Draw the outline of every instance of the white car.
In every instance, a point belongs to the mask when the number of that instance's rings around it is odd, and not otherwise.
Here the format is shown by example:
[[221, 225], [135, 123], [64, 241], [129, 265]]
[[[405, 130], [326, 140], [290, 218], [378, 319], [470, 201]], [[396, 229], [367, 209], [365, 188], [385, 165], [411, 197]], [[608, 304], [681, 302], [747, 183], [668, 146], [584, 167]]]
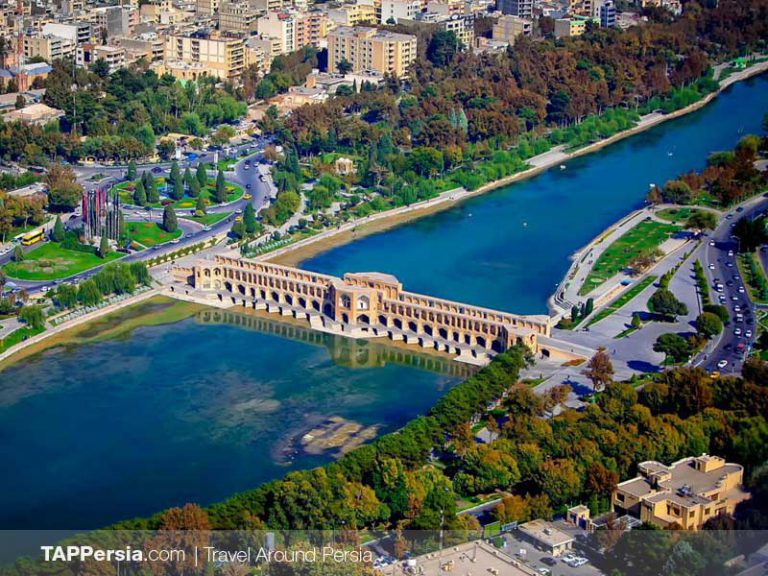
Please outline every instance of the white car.
[[708, 267], [710, 270], [714, 270], [715, 269], [715, 265], [713, 263], [709, 263], [708, 266]]
[[728, 251], [727, 255], [732, 257], [734, 254], [733, 250], [728, 250]]
[[715, 240], [710, 240], [709, 243], [710, 246], [715, 246], [716, 244]]
[[751, 338], [752, 336], [752, 331], [750, 330], [746, 330], [745, 335], [746, 338]]
[[742, 332], [740, 328], [735, 328], [734, 331], [734, 335], [739, 336], [741, 336]]
[[743, 294], [744, 292], [745, 294], [745, 288], [743, 286], [739, 286], [738, 288], [738, 292]]
[[728, 361], [724, 359], [720, 361], [719, 361], [717, 365], [718, 368], [721, 369], [725, 368], [728, 364]]
[[733, 307], [734, 311], [735, 312], [741, 312], [741, 309], [739, 305], [737, 305]]

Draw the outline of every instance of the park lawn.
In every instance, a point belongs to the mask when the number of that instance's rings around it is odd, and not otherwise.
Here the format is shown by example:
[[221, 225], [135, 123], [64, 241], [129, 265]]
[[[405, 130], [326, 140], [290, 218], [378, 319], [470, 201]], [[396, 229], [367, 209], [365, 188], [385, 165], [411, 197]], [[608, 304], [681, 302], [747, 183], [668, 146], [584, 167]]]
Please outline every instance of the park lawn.
[[667, 208], [656, 212], [655, 214], [658, 218], [677, 224], [682, 224], [694, 213], [699, 211], [686, 207], [684, 208]]
[[[135, 181], [126, 181], [115, 186], [112, 190], [117, 190], [123, 204], [133, 205], [133, 189], [135, 185]], [[244, 192], [242, 187], [230, 182], [226, 182], [227, 197], [226, 202], [232, 202], [238, 200], [243, 196]], [[207, 205], [213, 205], [217, 203], [212, 201], [214, 196], [215, 186], [215, 179], [209, 178], [207, 184], [201, 191], [201, 195], [204, 199]], [[196, 205], [196, 198], [185, 196], [184, 198], [172, 202], [172, 206], [176, 209], [193, 209]], [[157, 186], [162, 187], [165, 183], [165, 178], [158, 176], [155, 180]], [[160, 202], [150, 203], [149, 206], [156, 208], [163, 208], [163, 198]], [[164, 197], [168, 195], [161, 191]], [[169, 201], [165, 200], [166, 205]]]
[[202, 216], [186, 216], [182, 219], [193, 221], [205, 226], [209, 226], [217, 223], [231, 216], [232, 212], [221, 212], [215, 213], [206, 214]]
[[137, 242], [146, 247], [151, 247], [155, 245], [168, 242], [182, 235], [182, 230], [179, 229], [172, 233], [167, 232], [161, 228], [159, 224], [154, 222], [129, 222], [127, 225], [127, 231], [133, 241]]
[[628, 267], [629, 263], [640, 254], [657, 248], [673, 234], [680, 230], [679, 226], [648, 220], [644, 220], [616, 240], [600, 255], [579, 291], [579, 295], [585, 295], [609, 279]]
[[226, 159], [219, 160], [216, 167], [220, 170], [225, 171], [239, 162], [240, 158], [224, 158]]
[[120, 258], [124, 255], [117, 252], [111, 252], [103, 259], [96, 254], [63, 248], [60, 244], [49, 242], [27, 253], [23, 262], [11, 262], [5, 265], [3, 269], [8, 277], [21, 280], [40, 281], [59, 279], [68, 277]]
[[[125, 181], [113, 187], [113, 190], [117, 190], [122, 204], [133, 205], [133, 190], [137, 181]], [[159, 188], [165, 184], [165, 179], [163, 176], [154, 178], [156, 186]], [[162, 202], [155, 202], [148, 205], [154, 208], [162, 208]]]
[[647, 275], [644, 279], [637, 283], [612, 302], [605, 308], [592, 317], [587, 326], [588, 327], [604, 319], [619, 310], [628, 303], [649, 286], [658, 278], [654, 275]]
[[25, 340], [45, 331], [45, 327], [37, 328], [23, 326], [10, 333], [6, 338], [0, 340], [0, 353], [1, 353]]

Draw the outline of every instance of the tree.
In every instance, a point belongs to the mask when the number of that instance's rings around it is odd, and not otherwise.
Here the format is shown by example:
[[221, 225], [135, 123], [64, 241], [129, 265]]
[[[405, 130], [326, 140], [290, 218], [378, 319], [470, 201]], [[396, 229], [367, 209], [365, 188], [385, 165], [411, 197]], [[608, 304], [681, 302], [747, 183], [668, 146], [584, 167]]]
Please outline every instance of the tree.
[[434, 65], [438, 67], [446, 67], [453, 59], [460, 46], [460, 44], [454, 32], [441, 30], [434, 34], [427, 47], [427, 59]]
[[762, 218], [758, 218], [752, 219], [748, 217], [743, 217], [734, 225], [733, 232], [739, 239], [739, 251], [743, 253], [752, 252], [768, 240], [765, 228], [766, 220]]
[[663, 317], [673, 320], [678, 316], [685, 315], [689, 312], [686, 305], [678, 300], [672, 292], [665, 288], [658, 288], [648, 301], [648, 307], [650, 311]]
[[93, 279], [88, 279], [80, 284], [77, 293], [77, 298], [79, 303], [84, 306], [93, 306], [98, 304], [102, 300], [102, 295], [98, 287]]
[[686, 221], [685, 227], [688, 229], [709, 230], [715, 229], [717, 225], [717, 218], [715, 214], [711, 212], [702, 210], [696, 210], [690, 215]]
[[219, 170], [216, 180], [215, 191], [215, 199], [216, 203], [224, 203], [227, 198], [226, 183], [223, 171]]
[[723, 324], [720, 318], [716, 314], [708, 312], [702, 312], [696, 320], [696, 324], [697, 332], [704, 337], [709, 339], [721, 333], [723, 329]]
[[256, 219], [255, 211], [253, 205], [249, 202], [246, 206], [244, 211], [243, 218], [244, 229], [247, 234], [253, 234], [257, 231], [258, 227], [258, 223]]
[[145, 206], [147, 203], [147, 197], [144, 185], [142, 181], [138, 180], [136, 183], [133, 194], [133, 203], [138, 206]]
[[346, 74], [352, 71], [353, 66], [349, 61], [344, 58], [342, 58], [337, 65], [338, 72], [342, 74]]
[[203, 163], [199, 163], [196, 170], [196, 178], [200, 187], [202, 188], [206, 186], [208, 179], [206, 165]]
[[604, 387], [611, 381], [614, 374], [614, 368], [605, 347], [600, 346], [589, 362], [587, 367], [582, 373], [592, 382], [594, 390], [596, 391]]
[[74, 286], [67, 284], [60, 284], [56, 293], [56, 300], [60, 307], [68, 309], [73, 308], [77, 303], [77, 290]]
[[235, 220], [232, 225], [231, 229], [231, 233], [232, 237], [236, 239], [242, 239], [245, 235], [245, 231], [244, 226], [242, 221]]
[[161, 158], [166, 160], [170, 158], [175, 153], [176, 147], [174, 142], [170, 139], [161, 139], [157, 146], [157, 150], [158, 154]]
[[177, 217], [175, 211], [171, 205], [165, 205], [163, 213], [162, 228], [169, 233], [174, 233], [178, 228], [178, 224]]
[[129, 162], [126, 174], [126, 179], [131, 181], [137, 179], [137, 173], [136, 164], [133, 159]]
[[81, 202], [83, 190], [81, 185], [77, 183], [75, 174], [71, 167], [58, 164], [53, 164], [46, 175], [45, 182], [48, 188], [49, 210], [56, 212], [72, 212]]
[[55, 242], [62, 242], [65, 237], [65, 230], [62, 222], [60, 216], [57, 216], [51, 235], [51, 239]]
[[17, 263], [25, 261], [25, 253], [20, 245], [15, 245], [12, 255], [12, 260]]
[[196, 216], [204, 216], [206, 213], [206, 207], [205, 202], [202, 196], [198, 196], [196, 200], [196, 205], [195, 210]]
[[641, 328], [642, 324], [641, 318], [639, 313], [635, 311], [632, 315], [631, 326], [633, 329], [637, 329]]
[[19, 312], [19, 319], [23, 321], [32, 328], [37, 329], [43, 328], [45, 324], [45, 319], [42, 307], [38, 305], [25, 305]]
[[671, 333], [667, 333], [659, 336], [653, 346], [653, 350], [665, 354], [675, 362], [682, 362], [688, 359], [692, 353], [693, 349], [689, 340], [677, 334]]
[[18, 110], [23, 109], [26, 105], [26, 101], [25, 97], [21, 94], [18, 94], [15, 101], [15, 109]]
[[105, 233], [102, 233], [99, 246], [98, 253], [99, 257], [104, 258], [109, 254], [110, 248], [109, 241]]

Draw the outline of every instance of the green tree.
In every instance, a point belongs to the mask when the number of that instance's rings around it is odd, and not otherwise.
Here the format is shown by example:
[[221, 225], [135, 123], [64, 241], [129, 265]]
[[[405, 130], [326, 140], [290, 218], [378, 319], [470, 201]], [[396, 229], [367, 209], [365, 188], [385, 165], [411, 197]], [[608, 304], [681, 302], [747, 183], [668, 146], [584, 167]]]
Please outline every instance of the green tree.
[[181, 175], [179, 165], [177, 161], [173, 160], [170, 171], [169, 178], [170, 182], [175, 183], [181, 180]]
[[174, 233], [178, 229], [178, 225], [177, 216], [175, 211], [172, 206], [166, 205], [163, 212], [162, 228], [169, 233]]
[[42, 307], [38, 305], [26, 305], [21, 308], [18, 315], [19, 319], [25, 322], [29, 326], [36, 329], [44, 328], [45, 320]]
[[653, 350], [665, 354], [675, 362], [683, 362], [689, 358], [693, 350], [689, 340], [677, 334], [671, 333], [667, 333], [659, 336], [653, 346]]
[[25, 261], [25, 253], [20, 245], [15, 245], [12, 255], [12, 260], [17, 263]]
[[224, 203], [227, 198], [226, 183], [223, 171], [219, 170], [216, 180], [215, 191], [215, 199], [216, 203]]
[[202, 196], [198, 196], [196, 200], [196, 206], [195, 208], [196, 216], [204, 216], [206, 213], [206, 207], [205, 202]]
[[56, 300], [61, 308], [72, 309], [77, 303], [77, 290], [74, 286], [67, 284], [61, 284], [57, 289]]
[[138, 206], [145, 206], [147, 203], [147, 196], [143, 182], [139, 179], [136, 183], [133, 194], [133, 203]]
[[723, 331], [723, 324], [720, 318], [715, 314], [708, 312], [703, 312], [696, 318], [696, 327], [699, 334], [707, 338], [711, 338], [719, 334]]
[[686, 221], [685, 227], [688, 229], [709, 230], [715, 229], [717, 225], [717, 218], [715, 214], [711, 212], [702, 210], [696, 210], [690, 215]]
[[202, 163], [199, 163], [196, 170], [196, 178], [201, 189], [206, 186], [208, 179], [207, 173], [206, 164]]
[[236, 239], [240, 239], [244, 237], [245, 233], [244, 225], [242, 221], [236, 221], [232, 223], [231, 231], [231, 235]]
[[685, 315], [689, 312], [686, 305], [678, 300], [671, 291], [665, 288], [658, 288], [648, 301], [648, 307], [650, 311], [669, 319], [673, 320], [678, 316]]
[[62, 242], [65, 237], [65, 230], [62, 222], [60, 216], [57, 216], [51, 235], [51, 239], [55, 242]]
[[77, 299], [80, 304], [84, 306], [93, 306], [98, 304], [102, 299], [102, 295], [96, 283], [92, 278], [80, 283], [77, 294]]
[[126, 179], [131, 181], [137, 179], [137, 171], [136, 164], [134, 160], [130, 160], [126, 173]]
[[635, 329], [639, 329], [642, 325], [642, 323], [640, 315], [637, 311], [632, 314], [631, 327]]
[[98, 254], [102, 259], [106, 257], [110, 252], [110, 247], [108, 239], [105, 233], [102, 233], [98, 250]]
[[739, 239], [739, 252], [746, 253], [753, 251], [768, 240], [765, 228], [766, 220], [763, 218], [758, 218], [752, 219], [748, 217], [743, 217], [734, 225], [733, 232]]
[[432, 64], [438, 67], [443, 67], [448, 65], [453, 59], [456, 53], [460, 47], [460, 43], [453, 31], [439, 31], [434, 34], [427, 47], [427, 58]]
[[243, 221], [245, 232], [248, 234], [253, 234], [257, 231], [258, 227], [258, 223], [256, 219], [255, 211], [253, 205], [249, 202], [246, 206], [243, 216]]

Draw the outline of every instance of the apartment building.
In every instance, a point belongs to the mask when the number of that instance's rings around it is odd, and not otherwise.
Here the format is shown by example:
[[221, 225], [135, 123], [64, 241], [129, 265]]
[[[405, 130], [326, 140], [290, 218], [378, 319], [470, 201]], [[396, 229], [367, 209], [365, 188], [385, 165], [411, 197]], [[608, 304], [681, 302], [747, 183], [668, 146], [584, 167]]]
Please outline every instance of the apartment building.
[[92, 30], [90, 23], [84, 22], [75, 22], [70, 24], [58, 23], [48, 23], [43, 26], [42, 30], [42, 34], [56, 36], [70, 40], [76, 44], [80, 44], [91, 40]]
[[568, 18], [555, 19], [554, 33], [556, 38], [581, 36], [586, 30], [587, 24], [589, 22], [599, 25], [599, 18], [595, 18], [575, 15]]
[[381, 10], [379, 23], [384, 24], [397, 24], [401, 19], [414, 20], [423, 9], [421, 0], [381, 0]]
[[460, 43], [466, 48], [471, 48], [474, 44], [474, 16], [464, 16], [459, 14], [445, 15], [429, 12], [424, 13], [418, 13], [414, 19], [410, 19], [400, 18], [399, 23], [415, 29], [421, 28], [452, 32]]
[[239, 34], [249, 34], [257, 29], [257, 22], [258, 16], [256, 12], [247, 1], [233, 0], [222, 0], [218, 10], [219, 30], [223, 32], [229, 32]]
[[77, 47], [76, 58], [77, 66], [88, 67], [99, 60], [105, 61], [109, 67], [110, 74], [121, 68], [125, 67], [126, 63], [126, 50], [121, 47], [113, 46], [85, 43]]
[[720, 457], [703, 454], [702, 456], [685, 458], [668, 466], [655, 461], [639, 463], [639, 477], [618, 484], [612, 496], [613, 508], [638, 517], [642, 521], [664, 528], [676, 525], [686, 530], [698, 530], [710, 519], [724, 514], [731, 515], [736, 505], [749, 496], [741, 488], [743, 477], [743, 467], [738, 464], [727, 463]]
[[533, 0], [498, 0], [498, 8], [503, 14], [516, 16], [531, 20], [533, 19]]
[[196, 14], [199, 16], [208, 17], [212, 16], [219, 10], [220, 4], [220, 0], [196, 0]]
[[164, 56], [165, 46], [164, 41], [155, 34], [146, 34], [136, 38], [121, 37], [117, 39], [119, 46], [125, 49], [127, 62], [133, 62], [143, 58], [150, 62], [155, 62], [162, 61]]
[[293, 14], [285, 11], [275, 11], [267, 13], [266, 17], [259, 18], [257, 25], [258, 32], [262, 37], [271, 38], [277, 40], [279, 47], [278, 54], [286, 54], [298, 50], [296, 28], [296, 19]]
[[409, 34], [402, 34], [366, 27], [340, 27], [328, 33], [328, 68], [331, 73], [340, 73], [339, 65], [342, 61], [351, 64], [351, 71], [371, 70], [400, 77], [407, 76], [409, 69], [416, 57], [417, 49], [417, 37]]
[[380, 1], [375, 2], [361, 2], [353, 4], [346, 4], [336, 8], [329, 8], [327, 13], [330, 21], [340, 26], [357, 26], [363, 24], [373, 24], [381, 21], [382, 9], [382, 5]]
[[493, 26], [492, 33], [493, 40], [513, 44], [518, 37], [523, 36], [530, 36], [532, 33], [532, 21], [511, 15], [504, 15], [499, 18]]
[[298, 14], [295, 25], [296, 35], [296, 44], [298, 48], [306, 46], [312, 46], [318, 48], [325, 43], [328, 32], [328, 17], [326, 13], [319, 11], [309, 11]]
[[240, 77], [245, 65], [245, 52], [244, 39], [239, 37], [221, 36], [217, 37], [196, 33], [187, 35], [173, 34], [167, 36], [166, 41], [164, 62], [171, 72], [185, 68], [191, 67], [195, 69], [195, 76], [200, 75], [214, 76], [222, 80], [234, 80]]
[[76, 44], [70, 39], [52, 35], [24, 36], [24, 54], [25, 58], [41, 58], [50, 63], [59, 58], [72, 58], [75, 52]]

